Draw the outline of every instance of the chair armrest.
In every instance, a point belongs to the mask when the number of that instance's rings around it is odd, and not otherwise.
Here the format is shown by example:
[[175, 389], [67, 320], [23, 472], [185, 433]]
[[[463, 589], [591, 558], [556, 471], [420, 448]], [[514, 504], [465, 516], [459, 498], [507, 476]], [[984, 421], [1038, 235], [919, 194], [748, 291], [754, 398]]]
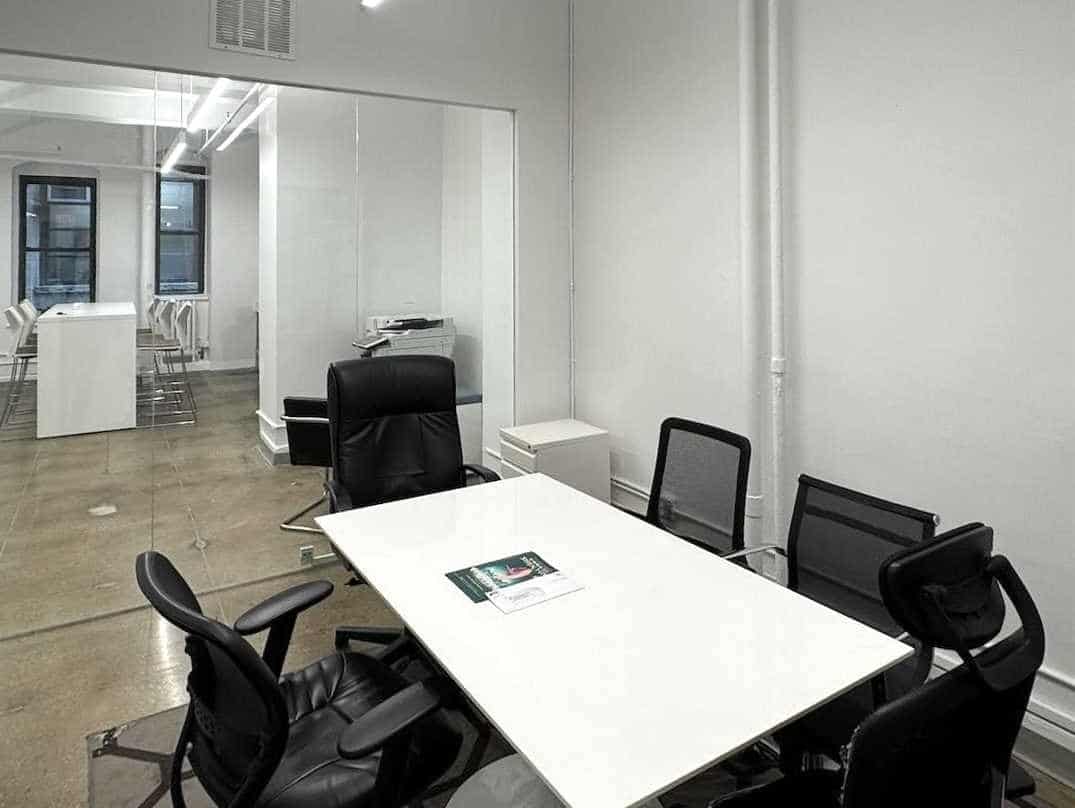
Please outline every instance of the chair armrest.
[[786, 557], [786, 551], [782, 546], [775, 544], [765, 544], [750, 547], [721, 556], [722, 559], [731, 560], [748, 557], [757, 553], [771, 551], [782, 557]]
[[495, 482], [501, 479], [497, 473], [484, 466], [476, 464], [464, 464], [463, 468], [466, 472], [474, 475], [480, 477], [483, 483]]
[[293, 618], [298, 614], [328, 597], [334, 590], [333, 584], [323, 580], [301, 584], [283, 591], [272, 596], [248, 610], [235, 621], [234, 628], [237, 633], [244, 636], [258, 633], [267, 629], [284, 618]]
[[329, 501], [329, 509], [330, 513], [337, 513], [352, 510], [353, 506], [351, 499], [347, 491], [336, 479], [331, 479], [325, 482], [325, 488]]
[[381, 748], [389, 741], [441, 707], [444, 700], [444, 684], [438, 680], [434, 679], [413, 684], [371, 709], [348, 726], [341, 734], [338, 741], [338, 752], [343, 759], [355, 759], [364, 757]]

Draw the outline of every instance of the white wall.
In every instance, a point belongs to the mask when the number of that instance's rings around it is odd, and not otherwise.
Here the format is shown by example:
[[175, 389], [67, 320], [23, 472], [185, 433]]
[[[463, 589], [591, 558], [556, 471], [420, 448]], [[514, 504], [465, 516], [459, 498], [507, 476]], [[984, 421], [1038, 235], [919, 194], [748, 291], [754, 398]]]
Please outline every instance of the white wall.
[[215, 369], [247, 368], [255, 365], [256, 311], [258, 296], [258, 144], [256, 138], [241, 138], [224, 152], [215, 154], [212, 160], [208, 210], [209, 257], [207, 271], [209, 302], [209, 320], [210, 366]]
[[[32, 161], [5, 160], [3, 171], [11, 184], [0, 207], [0, 220], [3, 232], [0, 236], [0, 309], [11, 304], [18, 295], [18, 175], [29, 174], [94, 177], [97, 181], [97, 299], [101, 302], [135, 300], [140, 266], [141, 177], [137, 167], [141, 160], [140, 128], [72, 120], [40, 119], [27, 126], [0, 133], [0, 152], [38, 153], [51, 159], [68, 159], [75, 163], [87, 162], [107, 165], [99, 168]], [[128, 169], [107, 166], [130, 165]]]
[[669, 5], [636, 0], [577, 0], [575, 7], [575, 161], [576, 415], [611, 432], [613, 476], [648, 489], [661, 419], [674, 414], [742, 429], [744, 418], [740, 392], [739, 323], [736, 4], [686, 0]]
[[1067, 0], [1026, 3], [916, 0], [898, 7], [830, 0], [802, 7], [787, 3], [787, 276], [791, 282], [790, 471], [805, 470], [938, 511], [949, 528], [976, 519], [995, 526], [998, 548], [1010, 557], [1043, 610], [1049, 640], [1045, 670], [1036, 689], [1037, 709], [1075, 731], [1075, 611], [1072, 607], [1075, 519], [1075, 341], [1071, 332], [1075, 253], [1075, 5]]
[[[518, 401], [520, 381], [517, 374], [522, 363], [517, 354], [519, 341], [510, 339], [514, 328], [516, 335], [520, 317], [517, 300], [513, 300], [513, 290], [518, 290], [517, 279], [513, 274], [513, 236], [516, 226], [511, 201], [517, 192], [513, 172], [517, 131], [514, 121], [501, 111], [481, 112], [481, 190], [482, 366], [483, 410], [482, 414], [483, 450], [491, 448], [499, 449], [498, 429], [513, 424], [512, 401]], [[492, 457], [485, 455], [484, 463], [496, 467]], [[549, 334], [549, 340], [556, 341], [559, 335]]]
[[[6, 159], [0, 162], [4, 182], [0, 186], [0, 246], [0, 309], [10, 304], [18, 294], [18, 174], [29, 174], [94, 177], [97, 181], [97, 301], [136, 301], [142, 306], [147, 298], [139, 292], [144, 279], [151, 292], [155, 271], [155, 227], [156, 205], [151, 173], [139, 169], [145, 163], [143, 137], [148, 137], [150, 160], [152, 153], [152, 130], [147, 127], [43, 117], [0, 134], [0, 152], [33, 152], [49, 157], [50, 163]], [[256, 298], [257, 145], [255, 139], [241, 139], [216, 160], [208, 187], [208, 231], [207, 274], [209, 302], [200, 306], [202, 338], [208, 338], [214, 367], [249, 367], [254, 365], [254, 305]], [[161, 129], [158, 136], [162, 143], [169, 142], [174, 130]], [[148, 205], [143, 200], [143, 179], [150, 177]], [[68, 158], [73, 164], [50, 162]], [[93, 168], [80, 163], [98, 164]]]
[[357, 99], [358, 118], [359, 236], [358, 333], [362, 333], [366, 317], [377, 315], [435, 313], [441, 311], [441, 270], [443, 111], [440, 105], [381, 98], [365, 97]]
[[[518, 317], [516, 323], [516, 419], [524, 422], [565, 415], [568, 410], [568, 126], [568, 0], [452, 0], [408, 0], [386, 4], [374, 12], [336, 0], [304, 0], [297, 16], [296, 61], [281, 61], [207, 48], [209, 0], [177, 4], [168, 0], [104, 0], [87, 16], [80, 0], [55, 0], [46, 5], [32, 0], [10, 0], [4, 5], [0, 49], [172, 70], [183, 70], [516, 109], [517, 183], [515, 187]], [[152, 31], [167, 31], [167, 36], [146, 36]]]
[[[817, 475], [941, 513], [946, 528], [977, 519], [995, 526], [999, 550], [1011, 557], [1042, 608], [1049, 636], [1046, 666], [1036, 686], [1030, 726], [1075, 749], [1075, 637], [1070, 584], [1075, 575], [1071, 541], [1075, 526], [1075, 343], [1070, 330], [1075, 258], [1075, 5], [1063, 0], [1028, 3], [917, 0], [901, 4], [822, 0], [808, 4], [782, 3], [785, 261], [788, 307], [788, 454], [782, 492], [789, 502], [798, 472]], [[655, 9], [640, 0], [575, 0], [577, 414], [612, 429], [615, 469], [635, 484], [648, 485], [659, 418], [684, 413], [736, 428], [741, 416], [738, 262], [736, 17], [733, 3], [682, 2]]]
[[[482, 389], [483, 293], [482, 243], [483, 234], [482, 211], [482, 115], [498, 114], [507, 119], [508, 113], [490, 113], [471, 108], [443, 107], [443, 152], [441, 310], [454, 317], [457, 333], [454, 356], [457, 383], [460, 387], [479, 393]], [[510, 210], [510, 198], [504, 202]], [[510, 278], [510, 265], [505, 270]]]

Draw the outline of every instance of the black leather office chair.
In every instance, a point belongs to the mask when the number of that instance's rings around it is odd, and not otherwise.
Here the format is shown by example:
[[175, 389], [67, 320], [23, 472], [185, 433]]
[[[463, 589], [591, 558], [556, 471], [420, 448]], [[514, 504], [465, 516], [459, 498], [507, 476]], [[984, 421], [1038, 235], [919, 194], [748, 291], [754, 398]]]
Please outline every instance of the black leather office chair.
[[331, 474], [332, 461], [329, 437], [329, 425], [326, 400], [321, 398], [301, 397], [284, 397], [284, 412], [282, 417], [287, 431], [290, 463], [294, 466], [311, 466], [324, 469], [324, 489], [320, 498], [286, 519], [280, 525], [280, 529], [286, 531], [323, 534], [319, 527], [296, 524], [298, 520], [323, 504], [328, 497], [327, 487]]
[[708, 424], [675, 417], [665, 419], [661, 425], [657, 455], [645, 520], [704, 549], [730, 559], [740, 559], [752, 554], [769, 550], [784, 554], [780, 545], [762, 545], [744, 549], [744, 528], [751, 445], [747, 437]]
[[[171, 793], [175, 807], [184, 808], [180, 773], [186, 756], [196, 776], [214, 803], [231, 808], [396, 808], [421, 794], [452, 765], [462, 739], [438, 712], [443, 700], [442, 684], [436, 679], [410, 684], [392, 669], [389, 658], [337, 651], [300, 671], [280, 675], [297, 615], [330, 595], [333, 585], [324, 581], [303, 584], [277, 594], [242, 615], [232, 628], [204, 615], [191, 589], [167, 558], [153, 551], [138, 555], [135, 574], [143, 594], [165, 619], [187, 633], [186, 650], [193, 664], [188, 679], [190, 703], [173, 759]], [[269, 631], [262, 657], [242, 636]]]
[[[982, 525], [970, 525], [899, 553], [882, 564], [881, 583], [885, 604], [903, 628], [924, 645], [956, 650], [964, 664], [881, 708], [863, 721], [850, 740], [844, 772], [806, 772], [715, 801], [710, 808], [909, 808], [950, 808], [1001, 808], [1010, 757], [1044, 653], [1045, 638], [1040, 616], [1031, 596], [1006, 558], [992, 555], [992, 530]], [[1003, 640], [974, 656], [973, 651], [1000, 634], [1005, 614], [1003, 591], [1014, 606], [1022, 625]]]
[[[801, 474], [787, 542], [788, 588], [895, 637], [903, 630], [886, 609], [878, 584], [878, 573], [883, 562], [895, 553], [933, 537], [937, 520], [935, 514], [889, 501]], [[919, 686], [928, 677], [933, 657], [933, 649], [902, 635], [917, 648], [914, 657], [797, 721], [776, 734], [785, 773], [800, 769], [804, 753], [825, 754], [836, 761], [855, 728], [878, 706]]]
[[482, 466], [464, 464], [457, 414], [454, 363], [446, 357], [421, 355], [402, 355], [332, 362], [328, 371], [328, 414], [333, 476], [328, 484], [330, 510], [334, 512], [464, 487], [469, 473], [484, 482], [498, 481], [498, 474]]

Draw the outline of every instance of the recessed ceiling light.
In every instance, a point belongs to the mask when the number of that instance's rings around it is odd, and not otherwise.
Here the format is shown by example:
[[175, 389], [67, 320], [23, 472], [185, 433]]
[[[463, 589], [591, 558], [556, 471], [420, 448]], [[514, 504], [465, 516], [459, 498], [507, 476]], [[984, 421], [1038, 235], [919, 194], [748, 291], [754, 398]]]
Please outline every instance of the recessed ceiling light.
[[385, 0], [361, 0], [361, 6], [365, 8], [370, 9], [376, 8], [382, 4]]

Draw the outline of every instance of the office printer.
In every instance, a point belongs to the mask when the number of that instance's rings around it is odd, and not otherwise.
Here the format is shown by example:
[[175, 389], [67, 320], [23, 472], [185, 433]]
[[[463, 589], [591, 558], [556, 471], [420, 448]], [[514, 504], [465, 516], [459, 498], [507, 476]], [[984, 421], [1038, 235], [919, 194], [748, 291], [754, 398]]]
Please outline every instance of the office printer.
[[352, 344], [366, 356], [379, 356], [409, 354], [438, 355], [453, 358], [456, 332], [453, 318], [442, 315], [410, 315], [390, 315], [367, 317], [365, 334]]

